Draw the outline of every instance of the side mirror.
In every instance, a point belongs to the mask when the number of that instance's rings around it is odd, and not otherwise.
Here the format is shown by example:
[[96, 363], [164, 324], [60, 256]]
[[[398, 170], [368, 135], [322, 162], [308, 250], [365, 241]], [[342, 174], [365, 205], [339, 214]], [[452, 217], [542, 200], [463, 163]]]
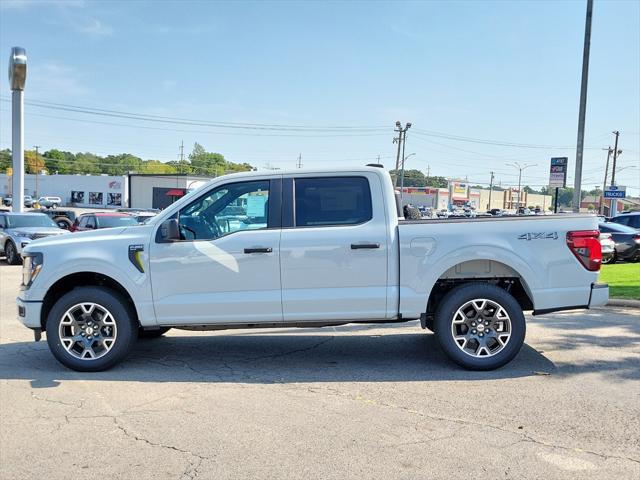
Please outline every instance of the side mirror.
[[180, 240], [179, 226], [177, 218], [171, 218], [164, 221], [160, 226], [158, 230], [158, 240], [162, 242], [170, 242]]

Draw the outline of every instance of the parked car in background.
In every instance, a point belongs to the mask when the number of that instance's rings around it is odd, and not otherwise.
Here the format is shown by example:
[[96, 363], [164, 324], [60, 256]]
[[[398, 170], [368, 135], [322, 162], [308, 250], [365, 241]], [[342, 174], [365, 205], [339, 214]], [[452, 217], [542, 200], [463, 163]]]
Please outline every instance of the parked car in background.
[[119, 213], [125, 213], [135, 217], [137, 221], [141, 224], [145, 223], [158, 214], [161, 211], [157, 209], [147, 209], [125, 208], [120, 208], [115, 211]]
[[611, 218], [610, 221], [619, 224], [628, 226], [637, 230], [640, 230], [640, 212], [631, 212], [627, 213], [620, 214], [615, 217]]
[[499, 208], [495, 208], [488, 210], [488, 213], [494, 216], [502, 216], [506, 214], [507, 212]]
[[600, 232], [599, 239], [602, 249], [602, 263], [605, 264], [614, 263], [615, 257], [615, 242], [613, 241], [611, 233], [604, 233]]
[[42, 208], [44, 209], [30, 211], [30, 213], [40, 213], [44, 214], [48, 216], [61, 228], [66, 230], [70, 230], [72, 226], [76, 219], [76, 215], [74, 211], [70, 210], [62, 210], [58, 209], [52, 210], [46, 209]]
[[40, 207], [57, 209], [57, 207], [61, 205], [62, 201], [60, 197], [54, 196], [43, 196], [38, 199], [38, 203]]
[[113, 212], [100, 212], [96, 213], [88, 213], [79, 216], [69, 230], [73, 232], [118, 227], [123, 227], [139, 225], [138, 220], [134, 217], [125, 213]]
[[2, 200], [2, 204], [8, 207], [12, 206], [12, 195], [6, 195], [8, 196], [4, 196]]
[[610, 233], [615, 244], [615, 254], [612, 262], [619, 261], [626, 261], [635, 262], [640, 261], [640, 232], [633, 228], [615, 223], [609, 222], [599, 224], [600, 233]]
[[59, 228], [50, 218], [45, 215], [40, 214], [20, 213], [4, 212], [0, 214], [0, 252], [4, 253], [7, 263], [14, 265], [20, 264], [22, 251], [32, 240], [69, 233]]
[[30, 208], [33, 206], [34, 202], [34, 200], [32, 196], [28, 195], [24, 195], [23, 199], [23, 203], [24, 207], [29, 208]]

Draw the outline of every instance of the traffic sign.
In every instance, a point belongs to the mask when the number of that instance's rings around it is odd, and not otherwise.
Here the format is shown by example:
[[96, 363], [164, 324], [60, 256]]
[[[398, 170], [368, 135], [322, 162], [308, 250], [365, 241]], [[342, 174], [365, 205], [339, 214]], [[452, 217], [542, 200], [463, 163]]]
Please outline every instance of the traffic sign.
[[626, 186], [609, 186], [605, 188], [604, 193], [604, 198], [625, 198], [626, 196]]

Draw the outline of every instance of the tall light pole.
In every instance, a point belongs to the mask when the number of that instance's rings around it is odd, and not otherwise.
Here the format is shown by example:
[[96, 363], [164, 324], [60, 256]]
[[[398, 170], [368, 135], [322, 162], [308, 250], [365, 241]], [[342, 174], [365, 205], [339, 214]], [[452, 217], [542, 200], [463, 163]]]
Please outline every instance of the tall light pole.
[[494, 178], [494, 173], [492, 170], [490, 173], [491, 177], [490, 178], [490, 185], [489, 200], [487, 210], [491, 210], [491, 204], [492, 190]]
[[403, 146], [403, 156], [401, 174], [401, 199], [403, 198], [404, 182], [405, 163], [408, 158], [415, 155], [415, 153], [412, 153], [406, 156], [404, 156], [404, 144]]
[[518, 162], [511, 163], [513, 164], [508, 163], [505, 165], [510, 166], [511, 166], [519, 170], [518, 189], [517, 205], [516, 209], [520, 207], [521, 199], [521, 183], [522, 171], [530, 167], [537, 166], [537, 164], [526, 164], [522, 165]]
[[406, 123], [404, 129], [400, 121], [396, 121], [396, 128], [394, 131], [398, 132], [398, 137], [394, 137], [394, 143], [398, 142], [398, 146], [396, 162], [396, 174], [394, 180], [394, 187], [397, 186], [398, 175], [398, 171], [400, 167], [400, 163], [401, 153], [402, 151], [402, 157], [404, 160], [404, 147], [406, 140], [406, 133], [409, 128], [413, 125], [409, 122]]
[[13, 168], [12, 185], [12, 212], [22, 212], [24, 201], [24, 135], [23, 131], [24, 123], [24, 98], [23, 93], [26, 80], [27, 68], [27, 58], [25, 49], [20, 47], [13, 47], [11, 53], [9, 63], [9, 81], [12, 92], [12, 164]]
[[[615, 180], [617, 161], [618, 155], [623, 152], [618, 150], [619, 131], [612, 132], [615, 136], [615, 141], [613, 155], [612, 175], [611, 180], [611, 185], [614, 186], [616, 185]], [[610, 207], [609, 216], [613, 217], [617, 215], [617, 198], [612, 198], [610, 202]]]
[[593, 5], [593, 0], [587, 0], [587, 7], [585, 25], [585, 33], [583, 51], [583, 57], [579, 114], [577, 139], [576, 160], [573, 199], [573, 211], [579, 213], [580, 209], [583, 155], [587, 92], [591, 30]]

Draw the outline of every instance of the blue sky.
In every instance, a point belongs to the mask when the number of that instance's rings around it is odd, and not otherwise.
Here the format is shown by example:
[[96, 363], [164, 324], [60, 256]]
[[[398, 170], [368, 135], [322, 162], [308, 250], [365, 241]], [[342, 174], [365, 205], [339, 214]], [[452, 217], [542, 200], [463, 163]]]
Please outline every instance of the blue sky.
[[[143, 114], [222, 122], [369, 128], [365, 130], [264, 130], [155, 123], [26, 106], [25, 144], [107, 154], [127, 152], [164, 161], [176, 159], [181, 140], [188, 152], [196, 141], [234, 161], [290, 169], [301, 152], [304, 166], [353, 166], [375, 161], [379, 154], [387, 167], [394, 164], [393, 126], [396, 120], [413, 122], [407, 138], [407, 153], [416, 153], [407, 161], [407, 168], [430, 169], [432, 175], [467, 177], [472, 183], [488, 183], [491, 169], [503, 186], [517, 184], [517, 172], [504, 164], [515, 161], [538, 164], [525, 171], [524, 182], [533, 185], [546, 184], [550, 156], [568, 156], [573, 172], [586, 1], [512, 2], [262, 2], [22, 1], [0, 0], [0, 58], [5, 62], [13, 45], [26, 47], [30, 65], [25, 99]], [[602, 183], [606, 146], [612, 142], [611, 130], [621, 130], [619, 168], [618, 181], [638, 195], [640, 186], [640, 7], [639, 1], [595, 1], [587, 114], [584, 186], [590, 188]], [[547, 148], [509, 147], [430, 136], [432, 131], [458, 136], [551, 147]], [[0, 149], [11, 146], [9, 103], [0, 101]], [[11, 96], [5, 76], [0, 81], [0, 95], [4, 100]]]

